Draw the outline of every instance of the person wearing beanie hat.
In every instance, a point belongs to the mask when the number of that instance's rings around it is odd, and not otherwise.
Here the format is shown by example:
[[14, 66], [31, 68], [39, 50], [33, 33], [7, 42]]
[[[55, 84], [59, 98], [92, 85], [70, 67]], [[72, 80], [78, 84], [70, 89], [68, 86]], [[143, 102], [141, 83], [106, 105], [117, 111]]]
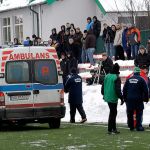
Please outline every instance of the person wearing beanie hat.
[[135, 66], [142, 68], [140, 67], [145, 66], [149, 67], [150, 63], [150, 59], [148, 54], [146, 52], [146, 48], [142, 45], [140, 45], [139, 52], [139, 53], [135, 59], [134, 62]]
[[135, 67], [134, 69], [134, 73], [140, 73], [140, 68], [139, 67]]
[[70, 123], [75, 123], [75, 119], [76, 109], [77, 109], [81, 116], [82, 120], [81, 119], [80, 123], [85, 123], [83, 122], [87, 121], [86, 115], [82, 104], [83, 103], [82, 88], [82, 78], [77, 74], [77, 70], [76, 68], [72, 68], [71, 70], [71, 74], [69, 75], [65, 85], [64, 88], [65, 92], [68, 93], [69, 93], [68, 96], [68, 100], [70, 107]]
[[142, 125], [142, 121], [143, 115], [144, 103], [142, 102], [148, 102], [149, 99], [148, 88], [147, 84], [144, 79], [140, 75], [140, 71], [141, 71], [139, 67], [135, 67], [134, 70], [134, 74], [126, 80], [126, 81], [123, 88], [123, 94], [124, 100], [126, 103], [127, 110], [128, 126], [129, 127], [131, 131], [133, 131], [135, 127], [134, 126], [134, 122], [133, 115], [136, 110], [136, 130], [139, 131], [144, 131], [144, 129]]
[[110, 73], [105, 76], [101, 91], [102, 94], [105, 102], [107, 102], [110, 110], [108, 122], [108, 134], [117, 134], [121, 132], [117, 131], [116, 124], [117, 110], [118, 98], [121, 99], [121, 104], [122, 106], [124, 102], [123, 100], [123, 96], [121, 90], [121, 80], [119, 76], [118, 77], [120, 67], [119, 66], [117, 63], [113, 65], [113, 68], [111, 73]]

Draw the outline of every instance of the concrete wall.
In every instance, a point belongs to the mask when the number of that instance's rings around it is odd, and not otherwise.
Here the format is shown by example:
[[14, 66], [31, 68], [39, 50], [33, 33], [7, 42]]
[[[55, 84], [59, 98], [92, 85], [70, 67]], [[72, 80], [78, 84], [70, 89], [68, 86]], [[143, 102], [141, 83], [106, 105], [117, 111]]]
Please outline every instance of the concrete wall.
[[96, 15], [96, 5], [94, 1], [90, 0], [66, 0], [62, 1], [56, 2], [54, 4], [49, 6], [47, 5], [46, 4], [41, 6], [42, 15], [41, 13], [42, 19], [42, 38], [46, 41], [51, 33], [51, 29], [55, 27], [59, 30], [61, 25], [65, 25], [67, 22], [72, 23], [74, 23], [76, 27], [80, 27], [82, 31], [85, 29], [86, 23], [86, 19], [89, 15], [90, 16], [92, 17]]

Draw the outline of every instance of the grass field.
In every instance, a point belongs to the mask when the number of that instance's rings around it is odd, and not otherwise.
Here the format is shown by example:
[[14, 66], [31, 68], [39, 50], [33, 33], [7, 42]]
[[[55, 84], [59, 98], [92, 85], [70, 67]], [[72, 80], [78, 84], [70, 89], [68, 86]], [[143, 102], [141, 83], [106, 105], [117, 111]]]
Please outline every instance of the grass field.
[[118, 129], [122, 132], [118, 135], [107, 135], [107, 129], [105, 125], [95, 124], [84, 124], [82, 125], [78, 124], [72, 125], [74, 124], [67, 124], [63, 123], [60, 129], [49, 129], [47, 124], [41, 125], [37, 124], [31, 125], [25, 126], [27, 127], [8, 129], [6, 126], [0, 133], [0, 150], [101, 150], [135, 150], [139, 150], [150, 149], [150, 131], [148, 127], [145, 132], [130, 132], [126, 127], [122, 127]]

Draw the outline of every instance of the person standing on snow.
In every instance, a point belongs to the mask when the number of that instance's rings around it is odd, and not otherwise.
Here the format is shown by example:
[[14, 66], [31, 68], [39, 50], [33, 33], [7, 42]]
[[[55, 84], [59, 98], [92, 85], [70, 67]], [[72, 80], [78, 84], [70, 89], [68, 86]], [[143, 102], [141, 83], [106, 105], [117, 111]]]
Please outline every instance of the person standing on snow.
[[119, 71], [120, 67], [116, 62], [113, 66], [111, 73], [107, 75], [106, 76], [104, 80], [104, 82], [102, 86], [101, 92], [104, 97], [103, 97], [105, 101], [106, 103], [107, 101], [110, 110], [108, 122], [108, 134], [118, 134], [121, 132], [117, 131], [116, 124], [117, 109], [118, 99], [119, 97], [121, 100], [121, 104], [122, 106], [124, 102], [123, 100], [123, 96], [121, 92], [121, 80], [119, 76], [117, 76], [121, 73]]
[[144, 129], [142, 125], [142, 121], [144, 105], [143, 101], [144, 102], [148, 102], [149, 97], [148, 91], [148, 87], [145, 81], [141, 76], [140, 78], [140, 68], [136, 67], [135, 67], [134, 71], [134, 75], [129, 78], [125, 83], [124, 87], [123, 88], [123, 94], [124, 100], [126, 103], [127, 111], [128, 125], [131, 131], [135, 130], [134, 129], [134, 123], [133, 116], [135, 110], [136, 112], [136, 130], [139, 131], [144, 131]]
[[64, 88], [66, 93], [69, 93], [68, 97], [68, 101], [70, 105], [70, 123], [75, 123], [75, 119], [76, 109], [77, 109], [81, 116], [82, 120], [81, 119], [80, 123], [85, 123], [83, 122], [87, 121], [86, 115], [82, 105], [83, 101], [82, 92], [82, 79], [77, 73], [77, 72], [76, 68], [72, 68], [71, 73], [70, 75], [69, 75]]

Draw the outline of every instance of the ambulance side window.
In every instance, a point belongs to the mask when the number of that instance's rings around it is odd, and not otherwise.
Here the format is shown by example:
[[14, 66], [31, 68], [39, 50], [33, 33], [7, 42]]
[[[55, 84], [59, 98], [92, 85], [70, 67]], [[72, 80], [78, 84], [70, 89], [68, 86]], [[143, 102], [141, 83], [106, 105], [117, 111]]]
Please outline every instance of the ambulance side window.
[[35, 76], [34, 74], [35, 78], [35, 82], [41, 83], [44, 84], [48, 84], [53, 85], [58, 83], [58, 77], [57, 73], [56, 64], [54, 60], [37, 60], [39, 61], [35, 61], [34, 66], [35, 74], [34, 72]]
[[15, 61], [11, 62], [7, 62], [6, 67], [6, 79], [7, 83], [24, 83], [29, 82], [30, 78], [29, 77], [29, 66], [28, 62], [22, 61], [13, 62]]

